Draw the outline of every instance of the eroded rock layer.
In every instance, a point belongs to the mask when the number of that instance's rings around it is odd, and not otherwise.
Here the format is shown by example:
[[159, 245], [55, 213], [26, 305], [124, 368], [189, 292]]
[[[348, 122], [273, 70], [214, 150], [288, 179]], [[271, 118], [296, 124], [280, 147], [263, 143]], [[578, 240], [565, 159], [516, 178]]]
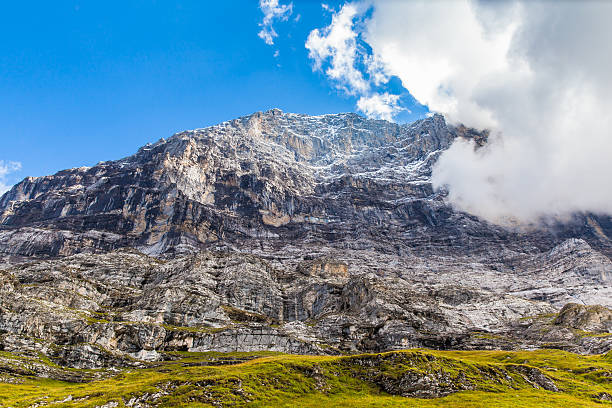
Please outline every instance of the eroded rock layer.
[[[317, 354], [365, 351], [381, 351], [414, 347], [451, 348], [511, 348], [556, 347], [573, 351], [599, 353], [611, 347], [609, 308], [612, 304], [611, 218], [583, 213], [568, 221], [518, 228], [494, 225], [454, 209], [445, 202], [445, 191], [433, 191], [430, 181], [432, 167], [439, 155], [458, 137], [475, 139], [482, 146], [487, 134], [449, 125], [438, 115], [406, 125], [370, 120], [354, 114], [311, 116], [284, 113], [275, 109], [206, 128], [183, 132], [143, 148], [128, 158], [60, 172], [52, 176], [25, 179], [0, 198], [0, 325], [2, 346], [9, 351], [41, 352], [66, 365], [83, 368], [129, 364], [165, 358], [171, 351], [279, 351]], [[602, 305], [582, 310], [583, 305]]]

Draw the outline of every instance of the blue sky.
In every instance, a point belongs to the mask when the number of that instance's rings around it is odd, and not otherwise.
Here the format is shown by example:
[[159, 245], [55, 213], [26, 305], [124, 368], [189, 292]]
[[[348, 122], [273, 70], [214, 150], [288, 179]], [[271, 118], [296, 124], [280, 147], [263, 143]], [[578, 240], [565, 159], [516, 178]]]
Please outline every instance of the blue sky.
[[[117, 159], [133, 153], [140, 146], [182, 130], [206, 126], [260, 110], [278, 107], [285, 111], [315, 114], [355, 111], [356, 98], [338, 90], [321, 71], [314, 72], [305, 45], [308, 35], [314, 28], [328, 26], [332, 15], [316, 1], [294, 1], [291, 14], [286, 21], [275, 21], [273, 27], [278, 34], [274, 45], [268, 45], [257, 35], [263, 16], [257, 1], [130, 1], [31, 1], [5, 2], [0, 17], [0, 112], [1, 160], [21, 163], [21, 169], [6, 175], [4, 182], [9, 185], [27, 176], [42, 176], [65, 168], [93, 165], [99, 161]], [[424, 115], [422, 107], [398, 119], [404, 122]], [[327, 2], [331, 7], [339, 8], [341, 3]]]
[[[493, 220], [509, 216], [532, 220], [543, 214], [581, 211], [612, 213], [612, 190], [601, 188], [612, 171], [612, 114], [612, 53], [610, 49], [612, 2], [556, 2], [460, 0], [435, 1], [347, 0], [245, 0], [216, 1], [194, 0], [156, 0], [92, 1], [78, 0], [3, 2], [0, 17], [0, 193], [24, 177], [51, 174], [58, 170], [126, 157], [145, 144], [187, 129], [202, 127], [276, 106], [285, 111], [315, 114], [358, 111], [369, 116], [408, 122], [435, 111], [444, 115], [449, 122], [487, 129], [504, 143], [490, 143], [485, 152], [456, 144], [442, 155], [432, 176], [435, 185], [447, 188], [450, 199], [457, 207]], [[267, 13], [271, 25], [261, 27]], [[257, 35], [264, 29], [271, 37]], [[419, 105], [411, 95], [428, 106]]]

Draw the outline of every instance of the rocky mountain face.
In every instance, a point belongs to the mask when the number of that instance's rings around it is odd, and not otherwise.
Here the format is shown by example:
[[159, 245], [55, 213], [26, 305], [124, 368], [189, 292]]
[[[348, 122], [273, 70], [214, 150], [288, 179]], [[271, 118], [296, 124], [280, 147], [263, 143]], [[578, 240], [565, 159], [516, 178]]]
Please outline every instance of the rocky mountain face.
[[277, 109], [182, 133], [144, 147], [128, 158], [60, 172], [52, 176], [25, 179], [0, 198], [0, 343], [7, 352], [43, 353], [61, 364], [82, 368], [127, 365], [166, 358], [174, 351], [276, 351], [324, 354], [422, 347], [471, 349], [553, 347], [596, 354], [612, 347], [610, 311], [612, 304], [612, 218], [580, 213], [571, 221], [511, 230], [454, 210], [445, 201], [445, 191], [434, 191], [429, 180], [435, 160], [457, 137], [472, 138], [482, 146], [487, 134], [447, 124], [439, 114], [407, 125], [365, 119], [355, 114], [312, 116], [284, 113]]

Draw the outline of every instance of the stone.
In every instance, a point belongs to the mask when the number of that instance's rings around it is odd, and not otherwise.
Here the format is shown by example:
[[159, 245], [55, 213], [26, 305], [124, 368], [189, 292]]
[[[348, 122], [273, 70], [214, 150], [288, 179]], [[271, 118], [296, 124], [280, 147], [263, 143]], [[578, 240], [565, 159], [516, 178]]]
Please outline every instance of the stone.
[[[62, 365], [81, 368], [140, 366], [146, 362], [172, 358], [173, 351], [276, 351], [307, 354], [330, 354], [372, 352], [418, 347], [450, 349], [554, 347], [582, 353], [601, 353], [611, 349], [610, 308], [612, 304], [612, 218], [603, 215], [577, 214], [570, 220], [548, 221], [527, 227], [498, 226], [457, 210], [446, 202], [446, 191], [434, 191], [429, 178], [438, 156], [458, 138], [473, 139], [478, 147], [486, 144], [488, 133], [449, 124], [439, 115], [403, 125], [346, 114], [311, 116], [274, 111], [260, 112], [203, 129], [186, 131], [143, 147], [131, 157], [63, 171], [51, 176], [25, 179], [0, 198], [0, 344], [5, 350], [20, 353], [42, 353]], [[423, 397], [446, 379], [427, 377], [384, 381], [392, 392]], [[535, 372], [522, 372], [526, 379], [545, 389], [553, 387]]]

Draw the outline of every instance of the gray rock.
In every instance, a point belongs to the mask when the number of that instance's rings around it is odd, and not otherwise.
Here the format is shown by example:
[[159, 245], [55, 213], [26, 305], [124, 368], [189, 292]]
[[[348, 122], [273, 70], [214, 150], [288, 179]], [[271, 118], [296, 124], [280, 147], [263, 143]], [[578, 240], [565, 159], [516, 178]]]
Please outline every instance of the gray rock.
[[[611, 218], [577, 213], [573, 220], [512, 229], [491, 224], [448, 206], [444, 191], [434, 191], [430, 182], [432, 164], [455, 138], [471, 138], [480, 146], [486, 143], [487, 133], [449, 125], [438, 115], [406, 125], [366, 119], [356, 114], [309, 116], [271, 110], [205, 128], [183, 132], [140, 149], [135, 155], [91, 167], [65, 170], [51, 176], [25, 179], [0, 198], [0, 343], [7, 351], [43, 353], [60, 363], [78, 368], [132, 365], [171, 357], [172, 351], [275, 351], [316, 354], [389, 350], [414, 347], [451, 348], [514, 348], [555, 347], [581, 352], [602, 352], [611, 348], [606, 308], [612, 306]], [[565, 303], [602, 304], [596, 315]], [[526, 377], [543, 388], [547, 381], [526, 372]], [[444, 379], [406, 379], [426, 384], [443, 383]], [[420, 396], [417, 388], [406, 393]]]

